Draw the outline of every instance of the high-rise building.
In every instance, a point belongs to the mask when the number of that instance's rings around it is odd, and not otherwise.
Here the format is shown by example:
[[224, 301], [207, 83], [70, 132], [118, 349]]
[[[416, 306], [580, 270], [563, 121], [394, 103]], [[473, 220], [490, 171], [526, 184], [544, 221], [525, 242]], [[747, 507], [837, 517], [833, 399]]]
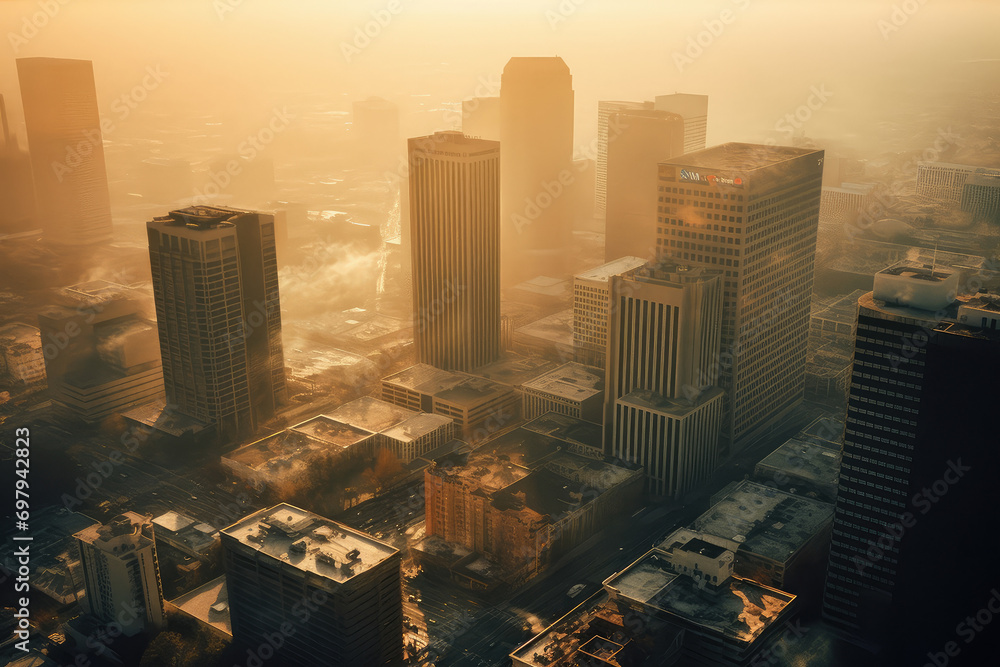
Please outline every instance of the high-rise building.
[[824, 153], [820, 150], [735, 143], [728, 143], [665, 161], [659, 167], [658, 246], [661, 257], [722, 270], [722, 347], [701, 384], [718, 384], [726, 391], [727, 417], [723, 429], [724, 441], [734, 452], [787, 414], [803, 398], [815, 251]]
[[462, 131], [466, 136], [494, 141], [500, 141], [500, 97], [474, 97], [463, 101], [462, 108]]
[[88, 613], [104, 623], [116, 623], [127, 637], [143, 632], [154, 634], [164, 627], [164, 605], [151, 518], [128, 512], [113, 519], [106, 525], [94, 525], [75, 534], [79, 550], [86, 594], [81, 604]]
[[[311, 665], [394, 665], [402, 662], [403, 635], [400, 551], [348, 526], [283, 503], [251, 514], [221, 531], [233, 640], [242, 649], [254, 651], [267, 644], [282, 664]], [[267, 640], [284, 627], [294, 630], [283, 634], [281, 644]]]
[[92, 65], [91, 61], [51, 58], [21, 58], [16, 60], [32, 166], [39, 221], [48, 240], [55, 243], [74, 245], [104, 242], [112, 238], [112, 223], [101, 126]]
[[627, 275], [644, 265], [648, 261], [638, 257], [621, 257], [603, 265], [578, 274], [574, 278], [573, 334], [576, 362], [604, 369], [607, 349], [610, 302], [609, 280], [613, 276]]
[[413, 283], [414, 335], [418, 361], [446, 370], [471, 370], [496, 360], [500, 352], [500, 236], [499, 213], [500, 144], [496, 142], [469, 138], [457, 132], [440, 132], [433, 135], [409, 139], [409, 182]]
[[976, 166], [939, 162], [928, 162], [920, 161], [917, 167], [916, 192], [919, 195], [954, 203], [959, 203], [962, 199], [964, 187], [969, 177], [976, 171]]
[[888, 643], [887, 650], [899, 664], [921, 664], [953, 640], [963, 649], [954, 664], [988, 664], [995, 654], [983, 661], [972, 660], [971, 650], [997, 646], [997, 629], [974, 632], [976, 645], [968, 645], [955, 625], [986, 605], [996, 578], [995, 563], [980, 551], [996, 532], [997, 520], [984, 509], [984, 499], [995, 493], [1000, 457], [996, 443], [996, 393], [983, 388], [994, 386], [1000, 370], [1000, 297], [987, 295], [958, 296], [959, 272], [904, 261], [875, 275], [874, 289], [859, 299], [852, 383], [850, 389], [832, 544], [826, 579], [824, 618], [854, 639]]
[[0, 94], [0, 172], [0, 234], [24, 232], [33, 228], [36, 223], [35, 212], [36, 208], [30, 156], [27, 152], [19, 149], [16, 136], [10, 132], [4, 97]]
[[163, 378], [155, 322], [151, 321], [151, 304], [141, 291], [106, 281], [91, 281], [60, 290], [59, 301], [39, 315], [49, 395], [59, 411], [71, 419], [93, 424], [137, 405], [149, 403], [163, 397]]
[[719, 434], [723, 413], [722, 391], [703, 382], [719, 348], [722, 290], [719, 270], [678, 265], [652, 263], [628, 275], [611, 277], [605, 416], [605, 453], [644, 466], [649, 490], [656, 495], [677, 496], [712, 474], [719, 457]]
[[654, 106], [655, 110], [670, 112], [680, 115], [684, 120], [685, 128], [684, 153], [688, 153], [701, 150], [706, 147], [708, 107], [708, 95], [676, 93], [671, 95], [656, 96]]
[[597, 215], [605, 214], [606, 208], [607, 178], [607, 160], [609, 143], [615, 141], [621, 129], [611, 123], [611, 116], [622, 111], [643, 109], [653, 110], [653, 102], [613, 101], [598, 101], [597, 130], [597, 147], [595, 196]]
[[961, 199], [961, 210], [972, 213], [977, 221], [982, 220], [996, 223], [1000, 221], [1000, 170], [979, 168], [975, 170], [967, 179], [963, 187]]
[[657, 194], [658, 163], [684, 153], [684, 120], [677, 114], [664, 111], [642, 110], [628, 110], [612, 114], [609, 125], [617, 131], [614, 140], [607, 143], [605, 262], [629, 255], [652, 259], [656, 252]]
[[515, 57], [508, 62], [502, 74], [500, 99], [502, 159], [501, 166], [501, 197], [502, 279], [506, 287], [541, 275], [560, 278], [569, 274], [568, 248], [572, 245], [572, 197], [563, 195], [573, 182], [573, 165], [574, 95], [570, 70], [560, 57]]
[[195, 206], [174, 211], [147, 223], [152, 278], [167, 403], [182, 414], [215, 426], [217, 435], [223, 442], [252, 435], [261, 424], [273, 418], [286, 396], [273, 216], [224, 207]]

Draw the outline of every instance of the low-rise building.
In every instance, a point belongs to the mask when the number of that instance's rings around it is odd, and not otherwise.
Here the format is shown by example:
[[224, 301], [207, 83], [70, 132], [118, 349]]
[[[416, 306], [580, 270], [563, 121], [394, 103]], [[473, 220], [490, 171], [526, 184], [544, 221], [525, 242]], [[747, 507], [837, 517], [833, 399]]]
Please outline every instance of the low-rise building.
[[754, 473], [755, 481], [792, 493], [812, 497], [831, 504], [836, 501], [841, 460], [844, 426], [843, 422], [829, 417], [820, 417], [757, 463]]
[[525, 419], [532, 419], [551, 411], [594, 422], [600, 422], [603, 416], [604, 390], [604, 372], [599, 368], [586, 366], [572, 361], [523, 384], [522, 412]]
[[16, 322], [0, 326], [0, 378], [6, 376], [11, 382], [26, 385], [39, 383], [45, 380], [45, 361], [39, 328]]

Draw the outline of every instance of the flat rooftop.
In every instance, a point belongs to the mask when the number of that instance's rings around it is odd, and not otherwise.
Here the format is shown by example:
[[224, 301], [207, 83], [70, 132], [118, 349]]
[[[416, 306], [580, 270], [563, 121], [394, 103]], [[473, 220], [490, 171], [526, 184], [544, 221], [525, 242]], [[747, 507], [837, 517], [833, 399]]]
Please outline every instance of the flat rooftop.
[[598, 424], [560, 413], [548, 412], [523, 425], [523, 428], [555, 438], [571, 444], [576, 444], [591, 448], [602, 449], [603, 432], [601, 426]]
[[411, 442], [423, 436], [449, 426], [455, 422], [452, 418], [440, 415], [425, 413], [419, 413], [400, 422], [383, 431], [381, 435], [399, 442]]
[[306, 435], [322, 443], [336, 447], [345, 449], [365, 440], [374, 435], [372, 431], [356, 427], [325, 415], [321, 415], [291, 427], [289, 430]]
[[471, 376], [465, 376], [460, 382], [434, 394], [435, 399], [456, 405], [470, 407], [477, 405], [494, 397], [514, 391], [506, 385], [483, 378]]
[[462, 381], [463, 376], [454, 372], [439, 369], [427, 364], [417, 364], [385, 378], [383, 382], [389, 383], [423, 395], [435, 395], [439, 392], [454, 386]]
[[831, 522], [834, 514], [834, 505], [798, 496], [767, 486], [746, 480], [693, 522], [691, 526], [692, 530], [719, 537], [741, 544], [739, 548], [781, 563], [785, 562]]
[[574, 279], [607, 283], [612, 276], [620, 275], [624, 273], [643, 266], [647, 260], [633, 256], [625, 256], [575, 275]]
[[226, 576], [223, 575], [169, 602], [173, 606], [192, 617], [230, 636], [232, 635]]
[[822, 153], [822, 150], [782, 146], [730, 142], [675, 157], [660, 163], [679, 167], [707, 168], [721, 170], [735, 170], [747, 172], [770, 167], [792, 159], [815, 153]]
[[670, 554], [654, 549], [625, 569], [604, 582], [605, 588], [613, 594], [639, 603], [646, 607], [683, 620], [740, 642], [752, 643], [770, 626], [776, 623], [784, 610], [794, 600], [795, 596], [737, 577], [732, 577], [717, 590], [699, 589], [694, 579], [671, 571]]
[[564, 399], [580, 402], [603, 393], [604, 389], [604, 372], [600, 369], [573, 362], [569, 362], [535, 379], [525, 383], [524, 387], [556, 396]]
[[503, 355], [499, 360], [471, 371], [471, 374], [511, 386], [517, 387], [556, 368], [557, 364], [541, 357], [533, 356], [524, 356], [508, 352]]
[[645, 390], [635, 390], [627, 394], [618, 400], [624, 404], [636, 407], [644, 410], [651, 411], [677, 418], [683, 417], [702, 405], [723, 395], [723, 390], [717, 387], [710, 387], [702, 392], [700, 399], [696, 404], [685, 398], [668, 398], [659, 393]]
[[385, 430], [400, 423], [416, 414], [412, 411], [373, 397], [365, 396], [344, 404], [325, 415], [330, 418], [359, 429], [375, 433]]
[[253, 513], [221, 531], [224, 538], [230, 538], [273, 559], [303, 572], [317, 575], [323, 579], [338, 584], [342, 584], [399, 553], [396, 549], [352, 528], [288, 504], [284, 503]]
[[805, 480], [822, 486], [837, 487], [842, 456], [843, 423], [830, 418], [820, 417], [805, 429], [786, 441], [757, 463], [757, 470], [774, 471], [782, 471], [791, 478]]
[[61, 293], [76, 300], [90, 303], [103, 302], [121, 298], [132, 298], [136, 297], [136, 291], [125, 285], [104, 280], [94, 280], [73, 285], [65, 288]]
[[524, 336], [528, 336], [571, 347], [573, 343], [573, 309], [567, 309], [542, 318], [529, 323], [516, 329], [515, 333]]

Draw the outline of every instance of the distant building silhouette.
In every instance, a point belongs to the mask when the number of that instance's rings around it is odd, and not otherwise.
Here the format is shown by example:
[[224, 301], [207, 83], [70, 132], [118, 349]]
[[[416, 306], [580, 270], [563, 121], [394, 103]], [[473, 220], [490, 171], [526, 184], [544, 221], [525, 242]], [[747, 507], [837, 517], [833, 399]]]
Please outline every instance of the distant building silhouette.
[[573, 165], [574, 95], [570, 70], [560, 57], [515, 57], [508, 62], [502, 74], [500, 101], [501, 142], [503, 153], [501, 164], [501, 217], [503, 284], [509, 286], [540, 275], [566, 277], [569, 271], [568, 249], [572, 244], [572, 197], [567, 193], [574, 180]]
[[664, 111], [678, 114], [684, 119], [685, 127], [684, 154], [704, 149], [707, 144], [708, 95], [677, 93], [675, 94], [655, 96], [654, 108], [659, 111]]
[[112, 236], [112, 223], [100, 117], [98, 109], [92, 62], [88, 61], [52, 58], [21, 58], [16, 60], [32, 166], [39, 221], [47, 239], [54, 243], [73, 245], [107, 242]]
[[644, 466], [647, 474], [647, 488], [656, 495], [676, 496], [692, 488], [694, 484], [709, 477], [719, 460], [719, 434], [723, 416], [722, 390], [703, 381], [719, 347], [722, 296], [721, 271], [676, 264], [649, 264], [628, 274], [611, 277], [605, 416], [605, 454]]
[[249, 436], [275, 415], [277, 406], [283, 403], [286, 395], [273, 219], [270, 215], [221, 207], [200, 206], [177, 210], [147, 223], [152, 278], [167, 403], [182, 414], [215, 426], [218, 437], [225, 442]]
[[874, 290], [859, 298], [853, 372], [848, 405], [833, 538], [827, 573], [823, 615], [828, 622], [854, 639], [886, 645], [886, 652], [901, 664], [920, 664], [955, 640], [962, 655], [937, 659], [940, 664], [980, 665], [992, 662], [1000, 635], [993, 626], [974, 634], [975, 644], [967, 645], [967, 631], [955, 633], [957, 624], [993, 601], [996, 567], [993, 558], [984, 558], [978, 547], [996, 532], [997, 520], [983, 509], [983, 499], [995, 494], [1000, 458], [996, 446], [996, 393], [983, 388], [993, 386], [1000, 371], [1000, 297], [993, 295], [958, 296], [959, 271], [905, 261], [875, 274]]
[[403, 644], [401, 575], [400, 551], [348, 526], [283, 503], [251, 514], [221, 531], [233, 641], [245, 654], [267, 644], [271, 635], [291, 627], [273, 653], [281, 665], [401, 665]]
[[728, 143], [665, 161], [659, 167], [657, 246], [662, 257], [719, 269], [723, 274], [722, 349], [702, 384], [718, 384], [726, 390], [727, 414], [723, 438], [735, 451], [776, 423], [803, 399], [814, 263], [824, 153], [818, 150], [736, 143]]
[[496, 142], [469, 138], [457, 132], [441, 132], [409, 140], [409, 186], [413, 281], [414, 335], [418, 361], [446, 370], [470, 370], [494, 361], [500, 354], [500, 240], [499, 207], [500, 145]]
[[609, 125], [616, 133], [613, 141], [607, 143], [605, 262], [628, 255], [652, 259], [656, 253], [657, 197], [658, 163], [684, 153], [685, 127], [683, 118], [677, 114], [664, 111], [640, 110], [628, 110], [611, 114]]
[[596, 209], [597, 215], [603, 215], [606, 210], [607, 176], [607, 165], [608, 145], [616, 140], [620, 130], [614, 125], [609, 128], [611, 116], [626, 110], [651, 110], [655, 107], [653, 102], [614, 101], [598, 101], [596, 176], [595, 193]]
[[28, 231], [36, 225], [36, 206], [30, 156], [27, 151], [19, 149], [16, 136], [10, 132], [4, 97], [0, 94], [0, 173], [0, 235]]
[[74, 535], [80, 552], [81, 566], [86, 594], [82, 602], [83, 609], [103, 623], [116, 624], [127, 637], [143, 632], [154, 635], [165, 626], [163, 597], [151, 518], [128, 512], [113, 519], [105, 525], [94, 525]]

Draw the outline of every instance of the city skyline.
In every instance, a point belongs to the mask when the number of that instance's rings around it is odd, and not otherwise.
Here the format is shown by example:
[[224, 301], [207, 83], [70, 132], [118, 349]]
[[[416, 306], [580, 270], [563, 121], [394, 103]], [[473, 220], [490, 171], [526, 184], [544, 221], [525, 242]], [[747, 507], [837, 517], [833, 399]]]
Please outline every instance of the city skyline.
[[540, 667], [987, 666], [1000, 657], [1000, 579], [991, 557], [997, 525], [987, 507], [1000, 468], [992, 412], [1000, 348], [1000, 78], [999, 5], [971, 0], [931, 3], [735, 0], [672, 6], [650, 0], [534, 3], [523, 0], [367, 0], [355, 3], [220, 0], [45, 2], [0, 2], [9, 54], [0, 59], [0, 483], [9, 492], [0, 539], [0, 665], [121, 667], [336, 666]]

